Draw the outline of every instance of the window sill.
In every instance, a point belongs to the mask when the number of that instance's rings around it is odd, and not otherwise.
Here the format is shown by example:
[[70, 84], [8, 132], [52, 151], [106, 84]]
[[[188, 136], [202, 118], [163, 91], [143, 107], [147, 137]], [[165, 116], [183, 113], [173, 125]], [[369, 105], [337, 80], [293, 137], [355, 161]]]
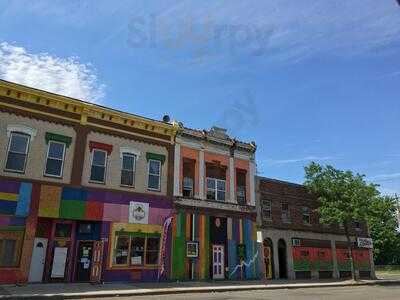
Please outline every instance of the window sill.
[[105, 182], [96, 181], [92, 180], [89, 180], [88, 183], [93, 184], [98, 184], [105, 185]]
[[10, 173], [14, 173], [18, 174], [25, 175], [25, 170], [22, 171], [9, 169], [3, 169], [4, 172]]
[[60, 176], [47, 174], [43, 174], [43, 177], [57, 179], [63, 179], [63, 177], [61, 174]]
[[136, 266], [118, 265], [112, 265], [108, 270], [144, 270], [155, 270], [159, 268], [159, 266], [157, 265], [140, 265]]
[[148, 186], [147, 190], [153, 192], [161, 192], [161, 189], [157, 189], [149, 188]]
[[132, 185], [126, 185], [120, 184], [120, 187], [124, 188], [135, 189], [135, 185], [130, 186]]

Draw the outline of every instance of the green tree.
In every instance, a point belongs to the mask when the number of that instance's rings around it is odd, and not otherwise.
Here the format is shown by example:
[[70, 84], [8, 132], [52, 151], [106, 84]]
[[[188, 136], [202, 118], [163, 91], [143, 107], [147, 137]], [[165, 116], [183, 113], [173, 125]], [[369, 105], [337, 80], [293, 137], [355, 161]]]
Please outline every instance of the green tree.
[[368, 220], [371, 236], [374, 242], [374, 260], [376, 264], [385, 265], [396, 265], [400, 264], [400, 254], [398, 250], [400, 247], [400, 236], [397, 230], [397, 201], [396, 197], [385, 196], [379, 197], [373, 200], [371, 204], [372, 208], [372, 212], [369, 216]]
[[331, 166], [322, 166], [316, 163], [312, 162], [305, 169], [305, 186], [314, 194], [318, 197], [319, 203], [318, 212], [322, 223], [329, 224], [339, 224], [343, 225], [347, 241], [353, 279], [356, 280], [351, 238], [351, 229], [354, 222], [366, 221], [371, 214], [372, 203], [379, 194], [376, 184], [368, 184], [364, 179], [365, 175], [355, 174], [350, 171], [344, 171], [336, 169]]

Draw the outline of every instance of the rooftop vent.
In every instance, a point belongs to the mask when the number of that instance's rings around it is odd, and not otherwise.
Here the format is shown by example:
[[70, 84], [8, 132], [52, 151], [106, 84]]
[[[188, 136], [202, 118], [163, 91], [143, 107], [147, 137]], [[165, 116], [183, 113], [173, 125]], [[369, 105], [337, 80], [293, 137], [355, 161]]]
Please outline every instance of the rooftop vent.
[[170, 116], [168, 115], [164, 115], [162, 119], [164, 121], [162, 122], [169, 123], [170, 121]]

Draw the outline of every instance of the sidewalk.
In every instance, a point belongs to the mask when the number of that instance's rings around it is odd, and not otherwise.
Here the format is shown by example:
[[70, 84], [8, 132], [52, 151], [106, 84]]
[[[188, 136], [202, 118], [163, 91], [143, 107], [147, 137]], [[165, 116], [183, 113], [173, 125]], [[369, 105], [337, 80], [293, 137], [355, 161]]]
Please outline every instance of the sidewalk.
[[97, 285], [85, 283], [45, 284], [30, 284], [22, 286], [8, 285], [0, 285], [0, 299], [31, 299], [44, 297], [48, 298], [69, 299], [110, 297], [117, 296], [138, 296], [187, 293], [199, 293], [220, 292], [253, 290], [286, 289], [348, 286], [371, 285], [400, 285], [400, 279], [380, 279], [378, 280], [363, 280], [355, 282], [351, 280], [341, 281], [324, 280], [320, 281], [284, 281], [274, 280], [266, 283], [259, 281], [236, 281], [200, 282], [154, 283], [109, 283]]

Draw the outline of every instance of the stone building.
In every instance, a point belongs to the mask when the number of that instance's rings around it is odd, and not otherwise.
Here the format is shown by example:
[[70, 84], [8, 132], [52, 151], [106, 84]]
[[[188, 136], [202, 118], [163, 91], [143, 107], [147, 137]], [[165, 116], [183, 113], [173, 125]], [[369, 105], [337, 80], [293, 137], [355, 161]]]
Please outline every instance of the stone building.
[[[347, 243], [343, 228], [339, 226], [328, 226], [320, 223], [317, 212], [318, 204], [316, 197], [308, 193], [304, 186], [292, 183], [261, 177], [257, 177], [256, 181], [258, 221], [259, 231], [262, 236], [264, 253], [264, 276], [268, 279], [302, 279], [311, 278], [316, 279], [321, 278], [346, 278], [351, 276], [351, 269], [348, 257]], [[351, 238], [353, 245], [353, 257], [355, 264], [357, 276], [367, 278], [375, 276], [373, 262], [372, 249], [358, 247], [358, 240], [363, 238], [368, 240], [369, 236], [365, 223], [361, 222], [355, 222], [352, 227]]]

